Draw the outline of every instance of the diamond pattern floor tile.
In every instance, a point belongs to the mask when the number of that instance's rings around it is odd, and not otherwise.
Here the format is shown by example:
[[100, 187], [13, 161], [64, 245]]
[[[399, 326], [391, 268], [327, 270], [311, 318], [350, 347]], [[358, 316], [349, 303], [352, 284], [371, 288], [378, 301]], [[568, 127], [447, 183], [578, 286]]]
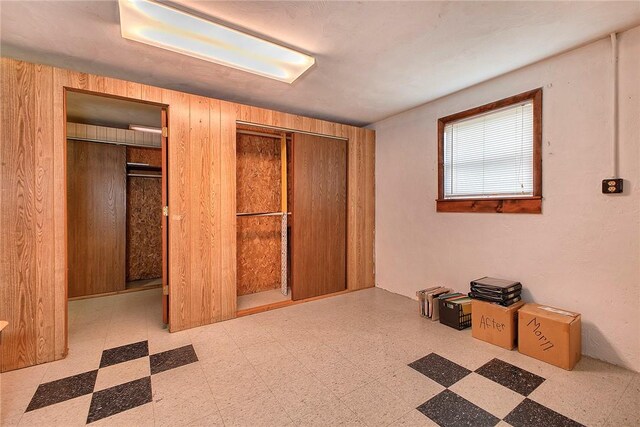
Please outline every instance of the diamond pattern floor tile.
[[124, 362], [147, 356], [149, 355], [148, 344], [147, 340], [135, 343], [121, 346], [109, 349], [103, 351], [99, 367], [102, 368]]
[[461, 379], [471, 373], [471, 371], [435, 353], [432, 353], [409, 364], [409, 366], [445, 387], [448, 387], [454, 384]]
[[178, 348], [151, 355], [150, 357], [151, 375], [192, 363], [197, 362], [198, 358], [192, 345], [188, 345]]
[[442, 427], [455, 427], [468, 426], [473, 427], [496, 426], [500, 421], [500, 419], [449, 390], [445, 390], [420, 406], [416, 409], [425, 415]]
[[150, 377], [146, 377], [103, 390], [94, 393], [92, 399], [86, 423], [90, 423], [142, 405], [152, 401], [152, 394]]
[[545, 426], [564, 427], [584, 427], [583, 425], [550, 409], [527, 398], [510, 413], [504, 419], [506, 422], [515, 427]]
[[40, 384], [29, 404], [26, 410], [27, 412], [65, 401], [73, 398], [92, 393], [95, 385], [98, 369], [58, 380], [42, 384]]
[[498, 359], [493, 359], [475, 371], [477, 373], [522, 395], [527, 396], [541, 384], [546, 380], [537, 375]]

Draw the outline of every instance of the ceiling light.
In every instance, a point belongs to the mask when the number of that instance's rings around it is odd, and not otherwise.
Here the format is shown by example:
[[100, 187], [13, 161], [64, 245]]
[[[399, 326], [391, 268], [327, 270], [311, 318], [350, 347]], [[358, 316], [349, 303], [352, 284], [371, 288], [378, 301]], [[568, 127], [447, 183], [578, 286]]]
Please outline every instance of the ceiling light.
[[162, 133], [162, 129], [160, 128], [147, 126], [130, 124], [128, 129], [132, 130], [150, 133], [160, 134]]
[[316, 62], [313, 57], [209, 21], [150, 0], [119, 0], [121, 31], [122, 37], [190, 56], [274, 79], [289, 83], [294, 81]]

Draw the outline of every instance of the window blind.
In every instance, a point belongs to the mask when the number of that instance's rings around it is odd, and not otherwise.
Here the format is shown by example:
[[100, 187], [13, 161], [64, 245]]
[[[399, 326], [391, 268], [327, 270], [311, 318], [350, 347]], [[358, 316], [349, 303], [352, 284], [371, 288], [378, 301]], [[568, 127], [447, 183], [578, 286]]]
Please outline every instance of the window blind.
[[444, 196], [449, 199], [462, 198], [519, 197], [533, 195], [533, 103], [531, 101], [446, 124], [444, 131]]

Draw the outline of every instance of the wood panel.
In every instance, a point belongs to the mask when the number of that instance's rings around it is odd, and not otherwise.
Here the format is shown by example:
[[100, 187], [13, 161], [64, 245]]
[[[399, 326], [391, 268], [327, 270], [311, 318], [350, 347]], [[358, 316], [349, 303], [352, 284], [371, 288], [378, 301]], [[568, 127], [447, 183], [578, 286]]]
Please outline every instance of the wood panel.
[[[161, 174], [158, 178], [136, 177], [127, 177], [126, 212], [126, 282], [130, 281], [162, 277], [162, 186]], [[160, 149], [154, 149], [131, 147], [126, 147], [127, 162], [144, 163], [158, 167], [162, 167], [162, 154]]]
[[[20, 62], [13, 67], [6, 66], [3, 62], [2, 77], [2, 100], [12, 108], [2, 108], [2, 145], [0, 162], [1, 168], [1, 199], [2, 213], [0, 239], [2, 239], [1, 261], [2, 285], [2, 304], [0, 304], [0, 319], [9, 321], [9, 325], [3, 333], [3, 369], [19, 368], [37, 363], [36, 352], [38, 338], [36, 325], [34, 321], [36, 298], [35, 273], [35, 228], [33, 210], [35, 186], [34, 101], [35, 75], [33, 67]], [[3, 278], [11, 278], [10, 282]]]
[[51, 178], [53, 174], [54, 160], [53, 110], [51, 106], [53, 102], [52, 86], [53, 82], [53, 71], [51, 67], [36, 65], [35, 70], [36, 75], [35, 96], [35, 190], [36, 248], [35, 253], [40, 255], [36, 257], [36, 318], [37, 336], [36, 363], [42, 363], [53, 359], [55, 354], [55, 333], [54, 324], [51, 320], [55, 314], [54, 281], [55, 277], [54, 238], [54, 211], [50, 208], [54, 203], [53, 181]]
[[[281, 154], [280, 139], [238, 133], [236, 143], [236, 160], [237, 164], [236, 175], [236, 196], [238, 212], [277, 212], [281, 210]], [[237, 292], [238, 296], [279, 288], [281, 277], [281, 217], [238, 217], [237, 222]]]
[[292, 253], [294, 282], [292, 286], [292, 299], [297, 300], [346, 290], [346, 272], [347, 204], [347, 143], [343, 140], [300, 134], [294, 134], [295, 157], [293, 166], [295, 179], [293, 209], [296, 218], [292, 229], [293, 237]]
[[146, 148], [126, 146], [127, 158], [127, 162], [140, 163], [145, 163], [149, 165], [162, 168], [162, 153], [160, 147], [156, 148]]
[[[347, 199], [349, 239], [347, 244], [348, 290], [373, 286], [373, 151], [373, 131], [358, 132], [354, 127], [208, 98], [209, 123], [201, 122], [203, 103], [194, 101], [198, 97], [126, 81], [2, 58], [2, 145], [0, 149], [2, 168], [1, 218], [2, 230], [0, 250], [3, 254], [0, 272], [1, 294], [0, 315], [11, 321], [4, 334], [4, 371], [64, 357], [67, 351], [66, 168], [65, 90], [80, 90], [162, 104], [168, 107], [169, 125], [167, 178], [169, 183], [169, 285], [171, 320], [169, 330], [173, 331], [236, 317], [236, 191], [235, 186], [236, 120], [243, 120], [257, 125], [324, 134], [348, 139], [349, 186]], [[206, 264], [210, 280], [194, 286]], [[199, 243], [195, 245], [189, 239], [195, 229], [199, 234]], [[198, 124], [192, 133], [192, 108]], [[357, 147], [362, 144], [365, 150], [357, 157]], [[204, 193], [208, 195], [202, 203], [197, 196]], [[360, 183], [350, 180], [360, 173]], [[195, 288], [201, 296], [191, 297]], [[205, 183], [196, 183], [196, 179], [204, 179]], [[358, 191], [363, 183], [367, 190]], [[359, 203], [365, 208], [355, 209]], [[208, 166], [209, 174], [202, 173]], [[199, 136], [208, 133], [208, 139]]]
[[126, 206], [126, 147], [104, 144], [69, 140], [67, 150], [67, 196], [68, 228], [68, 296], [73, 297], [125, 290]]
[[129, 177], [127, 181], [126, 196], [126, 282], [132, 281], [162, 277], [162, 206], [161, 177], [153, 178]]
[[220, 101], [220, 185], [220, 208], [221, 248], [220, 264], [221, 272], [221, 298], [220, 315], [222, 319], [235, 317], [237, 308], [236, 261], [236, 243], [237, 238], [236, 231], [236, 194], [235, 185], [236, 163], [236, 113], [234, 104], [228, 102]]
[[202, 320], [202, 324], [205, 324], [235, 317], [235, 306], [233, 312], [223, 310], [223, 289], [221, 261], [222, 255], [221, 194], [221, 108], [219, 100], [209, 99], [209, 118], [210, 168], [209, 182], [211, 195], [209, 216], [211, 239], [210, 245], [211, 257], [211, 292], [210, 299], [211, 303], [209, 310], [208, 317]]
[[[161, 193], [163, 214], [161, 222], [162, 226], [162, 309], [162, 319], [164, 324], [169, 325], [169, 288], [168, 283], [169, 277], [168, 268], [169, 264], [168, 249], [169, 244], [168, 215], [168, 161], [167, 132], [163, 132], [161, 140], [161, 168], [163, 172], [161, 180]], [[167, 109], [162, 107], [161, 114], [161, 125], [163, 129], [168, 129], [168, 124]], [[162, 97], [161, 91], [158, 97]]]
[[211, 263], [211, 233], [212, 227], [211, 220], [212, 200], [210, 188], [211, 184], [210, 175], [211, 171], [210, 122], [210, 108], [208, 98], [190, 96], [190, 149], [189, 158], [190, 190], [189, 209], [192, 220], [190, 224], [191, 262], [192, 277], [191, 281], [190, 304], [191, 310], [189, 323], [194, 324], [210, 323], [212, 319], [211, 309], [213, 304], [210, 297], [213, 289]]
[[191, 248], [190, 241], [191, 237], [190, 220], [190, 164], [189, 160], [190, 136], [190, 108], [189, 95], [182, 93], [163, 89], [162, 99], [164, 104], [168, 105], [168, 120], [170, 132], [168, 139], [169, 219], [169, 314], [170, 322], [169, 327], [171, 331], [186, 329], [191, 323], [190, 315], [191, 309], [190, 293], [189, 289], [191, 282]]

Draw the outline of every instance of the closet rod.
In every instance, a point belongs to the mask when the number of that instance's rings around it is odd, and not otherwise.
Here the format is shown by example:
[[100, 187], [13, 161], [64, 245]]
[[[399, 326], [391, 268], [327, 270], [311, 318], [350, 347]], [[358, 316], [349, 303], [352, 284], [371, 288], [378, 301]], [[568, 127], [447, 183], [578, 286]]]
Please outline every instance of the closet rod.
[[162, 175], [152, 174], [140, 174], [130, 173], [132, 174], [127, 174], [127, 177], [131, 177], [150, 178], [162, 178]]
[[[258, 212], [256, 213], [238, 213], [235, 215], [240, 216], [245, 216], [243, 217], [250, 216], [282, 216], [284, 212]], [[291, 215], [291, 212], [286, 212], [287, 215]]]

